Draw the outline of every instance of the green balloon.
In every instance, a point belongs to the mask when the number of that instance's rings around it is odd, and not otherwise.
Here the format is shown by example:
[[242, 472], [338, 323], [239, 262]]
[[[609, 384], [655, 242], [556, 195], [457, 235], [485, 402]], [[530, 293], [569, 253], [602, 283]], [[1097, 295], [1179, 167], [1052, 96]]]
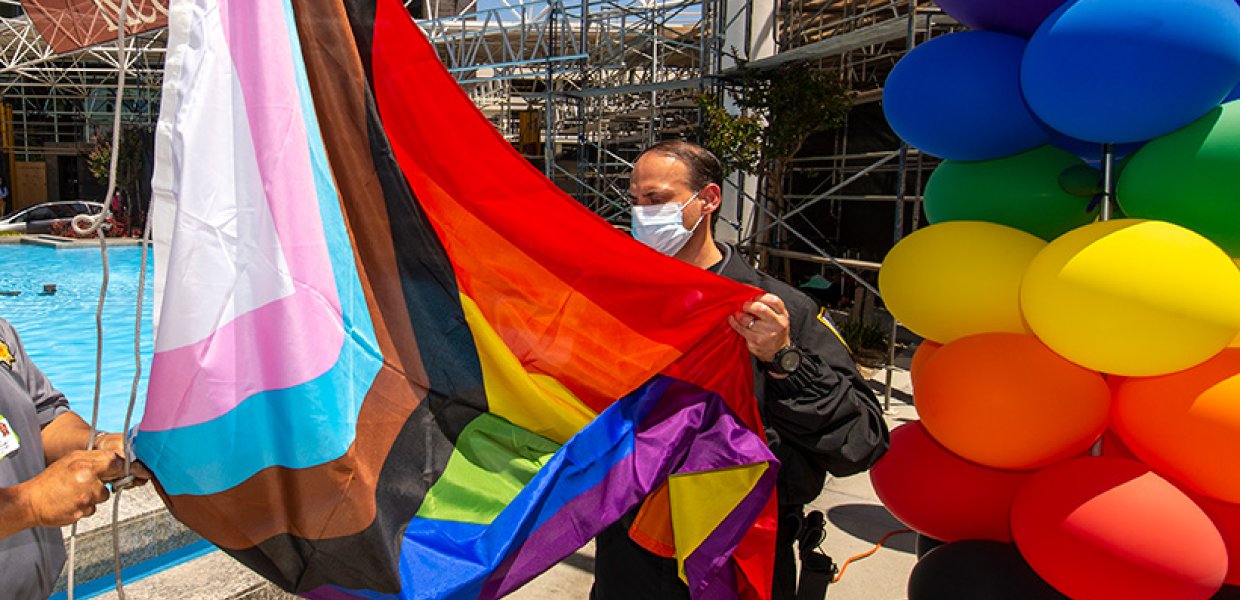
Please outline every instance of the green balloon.
[[1132, 156], [1130, 163], [1121, 175], [1118, 184], [1117, 199], [1130, 217], [1168, 221], [1193, 230], [1214, 242], [1231, 256], [1240, 258], [1240, 102], [1232, 102], [1219, 107], [1182, 129], [1153, 140]]
[[1060, 173], [1058, 180], [1060, 187], [1066, 192], [1074, 196], [1086, 198], [1092, 198], [1103, 191], [1101, 184], [1101, 175], [1098, 170], [1085, 164], [1078, 164], [1069, 167]]
[[1079, 167], [1089, 168], [1083, 161], [1069, 153], [1053, 146], [1042, 146], [1017, 155], [989, 161], [944, 161], [931, 175], [925, 191], [924, 208], [930, 223], [967, 220], [992, 222], [1020, 229], [1046, 240], [1051, 240], [1066, 232], [1094, 221], [1097, 213], [1089, 210], [1091, 196], [1072, 195], [1060, 185], [1061, 175], [1070, 170], [1068, 181], [1074, 192], [1082, 193]]

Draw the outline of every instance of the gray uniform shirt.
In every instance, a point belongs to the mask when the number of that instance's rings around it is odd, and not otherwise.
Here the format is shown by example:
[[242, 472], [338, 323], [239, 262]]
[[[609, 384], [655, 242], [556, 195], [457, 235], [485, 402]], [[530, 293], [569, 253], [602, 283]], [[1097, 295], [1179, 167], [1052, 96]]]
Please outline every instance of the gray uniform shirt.
[[[40, 435], [41, 427], [68, 410], [67, 400], [29, 359], [14, 328], [6, 321], [0, 319], [0, 390], [0, 412], [20, 438], [20, 448], [13, 455], [0, 459], [0, 487], [10, 487], [31, 479], [45, 469], [45, 457]], [[0, 597], [22, 600], [48, 597], [65, 561], [65, 554], [60, 529], [39, 527], [22, 531], [0, 541]]]

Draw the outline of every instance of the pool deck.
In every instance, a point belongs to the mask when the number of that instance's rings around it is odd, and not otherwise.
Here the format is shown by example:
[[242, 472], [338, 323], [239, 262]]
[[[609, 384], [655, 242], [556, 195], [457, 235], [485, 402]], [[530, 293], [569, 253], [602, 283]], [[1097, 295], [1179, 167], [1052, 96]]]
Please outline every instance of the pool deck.
[[[99, 244], [98, 238], [81, 239], [41, 234], [33, 235], [14, 235], [0, 236], [0, 244], [28, 244], [59, 249], [72, 248], [97, 248]], [[142, 239], [129, 237], [119, 238], [108, 237], [107, 245], [114, 247], [141, 246]]]
[[[161, 599], [165, 598], [266, 600], [292, 598], [217, 549], [124, 586], [129, 599]], [[870, 550], [886, 533], [904, 528], [881, 505], [866, 474], [842, 479], [830, 479], [811, 508], [821, 510], [827, 515], [827, 536], [822, 548], [838, 562]], [[123, 494], [121, 505], [121, 552], [126, 566], [198, 541], [198, 537], [170, 517], [152, 486]], [[874, 554], [849, 566], [840, 582], [830, 586], [828, 600], [896, 600], [906, 598], [906, 581], [915, 561], [913, 535], [895, 535]], [[594, 548], [592, 542], [508, 597], [520, 600], [588, 599], [594, 569]], [[113, 560], [110, 529], [111, 503], [101, 507], [99, 513], [83, 522], [78, 543], [78, 582], [109, 575]], [[904, 367], [893, 370], [893, 395], [886, 419], [892, 428], [916, 418], [908, 372]], [[886, 370], [863, 370], [881, 399]], [[98, 597], [118, 598], [114, 589]], [[896, 362], [907, 365], [907, 353]]]

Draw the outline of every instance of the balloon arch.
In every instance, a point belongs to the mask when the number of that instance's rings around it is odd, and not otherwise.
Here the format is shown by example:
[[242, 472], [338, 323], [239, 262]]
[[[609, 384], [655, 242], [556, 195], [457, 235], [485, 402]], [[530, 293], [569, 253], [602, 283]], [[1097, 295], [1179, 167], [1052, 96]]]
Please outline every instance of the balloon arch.
[[946, 159], [926, 184], [925, 209], [931, 225], [908, 236], [885, 258], [879, 286], [892, 314], [925, 339], [912, 364], [919, 421], [895, 430], [890, 453], [871, 471], [874, 487], [891, 512], [915, 530], [946, 543], [924, 556], [909, 579], [909, 598], [1208, 598], [1240, 582], [1240, 354], [1240, 101], [1240, 10], [1236, 0], [937, 0], [941, 8], [972, 29], [934, 39], [910, 52], [893, 70], [885, 86], [884, 107], [891, 126], [906, 143]]

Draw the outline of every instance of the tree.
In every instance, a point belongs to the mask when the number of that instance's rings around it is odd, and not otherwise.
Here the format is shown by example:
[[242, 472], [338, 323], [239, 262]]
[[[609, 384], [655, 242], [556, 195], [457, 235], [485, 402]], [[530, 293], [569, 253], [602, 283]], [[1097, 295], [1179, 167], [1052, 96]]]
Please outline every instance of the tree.
[[[836, 73], [808, 67], [802, 64], [789, 64], [773, 70], [757, 71], [743, 68], [734, 81], [736, 104], [742, 110], [740, 115], [729, 114], [713, 96], [703, 96], [698, 99], [703, 114], [700, 135], [704, 146], [719, 156], [727, 171], [740, 170], [759, 176], [760, 201], [776, 216], [789, 210], [784, 188], [789, 165], [810, 135], [816, 132], [837, 127], [843, 124], [851, 107], [849, 95]], [[786, 230], [779, 230], [777, 239], [771, 240], [771, 231], [763, 231], [771, 220], [765, 211], [759, 211], [756, 225], [761, 234], [753, 241], [764, 248], [774, 244], [787, 245]]]
[[[116, 216], [122, 224], [138, 228], [143, 217], [141, 203], [141, 187], [145, 169], [146, 148], [154, 132], [148, 127], [133, 125], [124, 125], [122, 129], [116, 176], [116, 189], [122, 197], [127, 208], [126, 214]], [[107, 186], [112, 152], [112, 130], [98, 129], [92, 137], [87, 157], [88, 168], [92, 176], [102, 184]], [[109, 197], [105, 202], [112, 202]]]

